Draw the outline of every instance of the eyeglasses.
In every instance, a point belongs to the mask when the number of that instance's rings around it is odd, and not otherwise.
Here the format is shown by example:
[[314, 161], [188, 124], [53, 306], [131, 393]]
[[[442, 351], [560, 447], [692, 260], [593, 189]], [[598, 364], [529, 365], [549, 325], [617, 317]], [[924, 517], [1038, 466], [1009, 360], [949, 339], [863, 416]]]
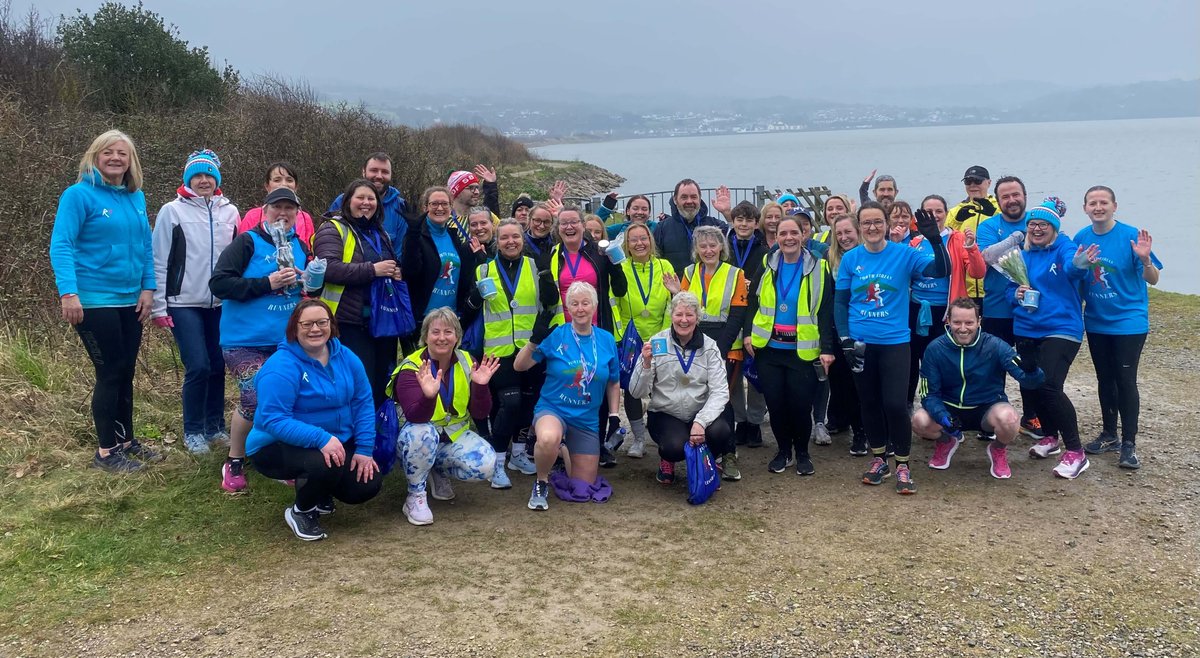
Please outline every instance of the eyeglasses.
[[870, 220], [866, 221], [860, 222], [860, 226], [864, 228], [869, 227], [881, 227], [886, 225], [886, 222], [883, 220]]
[[481, 190], [481, 186], [477, 184], [467, 186], [465, 189], [472, 191], [477, 191]]
[[1051, 226], [1048, 222], [1040, 221], [1031, 221], [1027, 223], [1027, 229], [1045, 230], [1050, 228]]
[[963, 181], [967, 185], [978, 185], [983, 183], [984, 179], [976, 178], [968, 178]]
[[310, 321], [299, 321], [298, 324], [300, 328], [306, 331], [315, 327], [323, 329], [327, 328], [330, 324], [330, 320], [327, 318], [323, 319]]
[[560, 222], [559, 225], [561, 227], [573, 227], [582, 225], [580, 221], [567, 221], [565, 222]]
[[443, 201], [432, 201], [427, 203], [427, 206], [435, 208], [445, 208], [450, 207], [450, 203]]

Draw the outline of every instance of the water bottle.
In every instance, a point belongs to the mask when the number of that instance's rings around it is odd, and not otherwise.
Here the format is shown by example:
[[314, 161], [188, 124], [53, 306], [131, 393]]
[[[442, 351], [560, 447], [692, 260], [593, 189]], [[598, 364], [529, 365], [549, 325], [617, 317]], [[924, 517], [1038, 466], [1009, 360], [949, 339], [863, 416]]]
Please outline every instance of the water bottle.
[[606, 441], [605, 447], [610, 451], [614, 452], [624, 443], [628, 430], [622, 426], [613, 436]]
[[827, 373], [824, 365], [820, 359], [813, 362], [813, 366], [816, 373], [817, 378], [818, 382], [825, 382], [827, 379]]
[[322, 258], [318, 258], [310, 260], [302, 275], [302, 279], [305, 292], [311, 294], [319, 290], [323, 287], [323, 282], [327, 266], [327, 261]]

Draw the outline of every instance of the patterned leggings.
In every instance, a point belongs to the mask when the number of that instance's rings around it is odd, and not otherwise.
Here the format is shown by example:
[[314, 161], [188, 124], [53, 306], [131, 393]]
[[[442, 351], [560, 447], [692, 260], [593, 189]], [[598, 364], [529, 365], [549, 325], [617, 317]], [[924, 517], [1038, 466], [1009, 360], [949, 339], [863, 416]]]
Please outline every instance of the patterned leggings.
[[400, 431], [398, 439], [398, 453], [406, 475], [409, 493], [423, 493], [426, 488], [426, 480], [431, 470], [435, 470], [441, 475], [464, 481], [490, 481], [496, 466], [496, 454], [489, 442], [473, 431], [467, 430], [456, 441], [441, 443], [439, 429], [431, 423], [408, 423]]

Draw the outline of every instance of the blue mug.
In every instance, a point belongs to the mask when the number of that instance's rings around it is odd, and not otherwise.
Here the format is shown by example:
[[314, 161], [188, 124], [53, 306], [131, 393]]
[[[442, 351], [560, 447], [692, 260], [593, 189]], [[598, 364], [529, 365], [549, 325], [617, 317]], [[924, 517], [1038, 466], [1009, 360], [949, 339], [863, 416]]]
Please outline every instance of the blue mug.
[[1031, 312], [1036, 310], [1039, 308], [1040, 296], [1040, 291], [1029, 289], [1024, 292], [1022, 300], [1020, 303], [1022, 307]]
[[490, 300], [497, 296], [498, 292], [495, 281], [489, 277], [478, 279], [477, 283], [477, 287], [480, 293], [485, 300]]
[[625, 260], [625, 255], [619, 241], [613, 240], [602, 240], [598, 242], [598, 246], [605, 251], [611, 263], [618, 264]]

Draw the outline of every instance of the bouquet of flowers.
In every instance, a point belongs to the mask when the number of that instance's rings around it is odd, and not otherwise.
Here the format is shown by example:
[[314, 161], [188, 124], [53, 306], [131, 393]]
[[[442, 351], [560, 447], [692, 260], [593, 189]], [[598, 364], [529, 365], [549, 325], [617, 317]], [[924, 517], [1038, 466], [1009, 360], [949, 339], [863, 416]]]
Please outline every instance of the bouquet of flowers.
[[992, 266], [994, 268], [1011, 281], [1020, 286], [1030, 286], [1029, 278], [1026, 266], [1020, 249], [1015, 247], [1000, 256]]

